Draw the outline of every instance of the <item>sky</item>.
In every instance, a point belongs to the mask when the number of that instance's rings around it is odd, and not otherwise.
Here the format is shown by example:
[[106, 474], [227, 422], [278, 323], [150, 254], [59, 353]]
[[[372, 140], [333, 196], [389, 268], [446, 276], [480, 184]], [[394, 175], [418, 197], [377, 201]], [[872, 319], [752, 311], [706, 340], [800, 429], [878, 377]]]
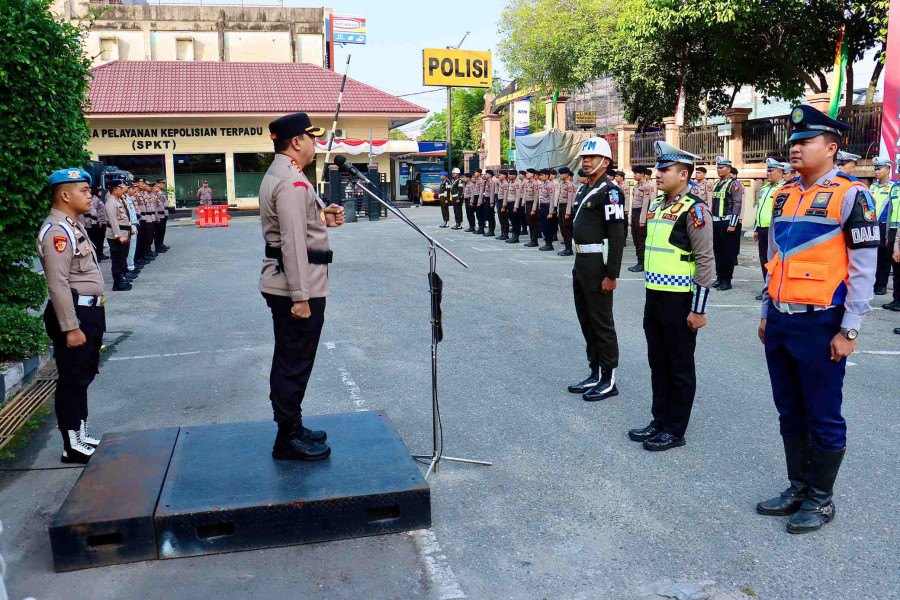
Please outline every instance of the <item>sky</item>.
[[[494, 71], [504, 78], [508, 77], [495, 52], [497, 24], [505, 2], [498, 0], [456, 0], [447, 4], [392, 0], [376, 2], [357, 0], [338, 0], [331, 6], [335, 14], [363, 16], [367, 21], [367, 41], [365, 45], [348, 44], [336, 49], [336, 71], [342, 74], [347, 54], [352, 54], [347, 76], [395, 95], [434, 90], [427, 93], [404, 98], [433, 112], [446, 109], [446, 88], [423, 86], [422, 49], [427, 48], [443, 48], [457, 45], [466, 33], [471, 32], [461, 47], [468, 50], [491, 51]], [[285, 6], [311, 6], [308, 0], [285, 0]], [[405, 131], [418, 129], [423, 122], [419, 121], [400, 128]]]

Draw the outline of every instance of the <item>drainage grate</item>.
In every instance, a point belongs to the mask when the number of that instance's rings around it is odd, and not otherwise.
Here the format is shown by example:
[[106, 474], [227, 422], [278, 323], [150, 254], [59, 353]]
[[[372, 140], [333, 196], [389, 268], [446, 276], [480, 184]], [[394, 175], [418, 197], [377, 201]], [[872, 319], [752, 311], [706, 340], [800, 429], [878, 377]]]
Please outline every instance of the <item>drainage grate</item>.
[[37, 376], [33, 382], [0, 410], [0, 450], [13, 438], [18, 429], [23, 425], [40, 406], [54, 395], [58, 373], [54, 364], [46, 369]]

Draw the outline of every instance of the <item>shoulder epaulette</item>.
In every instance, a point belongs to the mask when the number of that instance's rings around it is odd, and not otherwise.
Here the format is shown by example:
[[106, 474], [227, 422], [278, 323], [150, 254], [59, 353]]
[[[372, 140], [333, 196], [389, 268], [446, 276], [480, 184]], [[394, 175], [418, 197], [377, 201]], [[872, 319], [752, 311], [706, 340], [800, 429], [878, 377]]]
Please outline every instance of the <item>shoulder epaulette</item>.
[[840, 171], [836, 172], [836, 177], [842, 178], [851, 181], [859, 183], [864, 185], [863, 181], [851, 175], [849, 175]]

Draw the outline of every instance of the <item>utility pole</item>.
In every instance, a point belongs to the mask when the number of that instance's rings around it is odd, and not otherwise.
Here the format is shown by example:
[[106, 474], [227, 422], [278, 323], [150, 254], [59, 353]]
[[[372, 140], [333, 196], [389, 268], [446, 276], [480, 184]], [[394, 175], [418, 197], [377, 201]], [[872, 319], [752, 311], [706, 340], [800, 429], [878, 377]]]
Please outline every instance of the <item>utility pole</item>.
[[[448, 172], [452, 170], [453, 166], [452, 151], [452, 142], [451, 99], [451, 88], [449, 85], [446, 90], [447, 98], [447, 106], [445, 115], [446, 119], [447, 168]], [[447, 49], [459, 50], [466, 38], [471, 33], [467, 31], [457, 46], [448, 46]], [[465, 170], [465, 168], [460, 170]]]

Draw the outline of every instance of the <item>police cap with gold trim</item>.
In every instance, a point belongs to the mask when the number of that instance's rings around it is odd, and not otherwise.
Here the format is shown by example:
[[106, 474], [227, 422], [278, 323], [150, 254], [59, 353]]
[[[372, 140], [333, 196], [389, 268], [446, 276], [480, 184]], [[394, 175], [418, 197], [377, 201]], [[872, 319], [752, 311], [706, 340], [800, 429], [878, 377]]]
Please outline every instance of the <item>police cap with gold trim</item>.
[[316, 137], [320, 137], [326, 133], [324, 129], [313, 126], [307, 114], [303, 112], [298, 112], [283, 116], [269, 123], [270, 138], [274, 141], [285, 140], [306, 134]]
[[823, 113], [808, 105], [798, 105], [791, 110], [790, 119], [792, 127], [789, 142], [810, 138], [826, 133], [830, 133], [840, 136], [843, 132], [851, 130], [851, 125], [832, 119]]

